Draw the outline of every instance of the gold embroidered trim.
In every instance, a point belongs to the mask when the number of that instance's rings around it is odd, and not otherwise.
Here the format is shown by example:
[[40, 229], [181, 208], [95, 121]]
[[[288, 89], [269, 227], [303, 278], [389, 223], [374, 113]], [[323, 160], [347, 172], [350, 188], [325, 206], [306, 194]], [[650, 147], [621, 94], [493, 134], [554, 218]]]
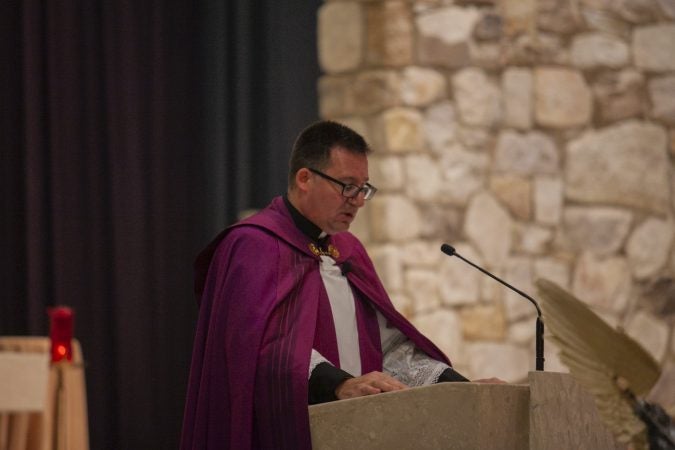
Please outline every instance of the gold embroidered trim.
[[314, 255], [319, 256], [324, 255], [329, 256], [335, 259], [339, 258], [340, 254], [338, 249], [331, 244], [329, 244], [327, 250], [323, 250], [318, 247], [313, 243], [309, 243], [308, 246], [310, 250]]

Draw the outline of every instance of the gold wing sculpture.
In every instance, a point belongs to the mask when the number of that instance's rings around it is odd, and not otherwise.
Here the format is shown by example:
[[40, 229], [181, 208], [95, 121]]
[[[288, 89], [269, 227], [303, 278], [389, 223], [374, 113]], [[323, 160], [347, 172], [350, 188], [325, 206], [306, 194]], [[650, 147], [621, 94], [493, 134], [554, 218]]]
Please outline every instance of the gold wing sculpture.
[[620, 443], [632, 442], [635, 447], [644, 447], [646, 443], [645, 424], [633, 411], [633, 401], [631, 393], [637, 396], [645, 396], [658, 380], [661, 372], [658, 362], [634, 340], [620, 330], [615, 330], [589, 309], [587, 305], [551, 281], [540, 279], [536, 283], [547, 330], [551, 333], [550, 337], [560, 350], [560, 361], [569, 368], [570, 372], [594, 397], [599, 412], [604, 421]]

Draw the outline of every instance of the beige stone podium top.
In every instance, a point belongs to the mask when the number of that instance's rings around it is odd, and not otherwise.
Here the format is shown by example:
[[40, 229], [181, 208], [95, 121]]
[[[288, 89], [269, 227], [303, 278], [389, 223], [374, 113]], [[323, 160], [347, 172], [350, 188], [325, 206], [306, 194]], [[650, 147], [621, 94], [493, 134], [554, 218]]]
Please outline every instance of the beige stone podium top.
[[529, 383], [524, 385], [464, 383], [445, 383], [395, 392], [311, 406], [309, 410], [313, 448], [317, 450], [350, 449], [358, 450], [425, 449], [582, 449], [597, 450], [618, 448], [609, 432], [601, 422], [591, 396], [578, 385], [572, 377], [566, 374], [543, 372], [530, 372]]

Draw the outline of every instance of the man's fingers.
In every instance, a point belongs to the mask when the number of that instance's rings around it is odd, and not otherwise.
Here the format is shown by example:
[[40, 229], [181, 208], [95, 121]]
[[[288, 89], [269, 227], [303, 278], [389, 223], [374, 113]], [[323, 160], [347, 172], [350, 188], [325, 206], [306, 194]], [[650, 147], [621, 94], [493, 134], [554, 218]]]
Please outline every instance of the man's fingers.
[[359, 385], [359, 389], [362, 395], [371, 395], [376, 394], [381, 392], [381, 389], [377, 388], [377, 387], [366, 384]]
[[367, 395], [371, 395], [379, 393], [407, 389], [406, 385], [391, 377], [381, 372], [372, 372], [365, 375], [344, 381], [336, 390], [336, 396], [340, 399], [350, 398]]
[[365, 383], [376, 388], [381, 392], [387, 392], [405, 389], [407, 389], [407, 386], [394, 378], [381, 372], [371, 372], [359, 378]]
[[376, 394], [382, 391], [378, 388], [356, 379], [351, 379], [344, 382], [336, 391], [336, 396], [340, 399], [344, 399]]
[[386, 392], [405, 389], [407, 388], [407, 386], [397, 381], [398, 380], [375, 380], [372, 385], [380, 389], [381, 391]]

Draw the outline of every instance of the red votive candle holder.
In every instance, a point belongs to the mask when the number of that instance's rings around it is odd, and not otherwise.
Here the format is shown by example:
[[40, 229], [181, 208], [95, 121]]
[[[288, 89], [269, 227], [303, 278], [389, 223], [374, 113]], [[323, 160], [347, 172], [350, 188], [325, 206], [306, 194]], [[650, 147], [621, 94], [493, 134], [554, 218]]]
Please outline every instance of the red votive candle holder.
[[48, 313], [50, 320], [51, 361], [54, 363], [65, 360], [72, 361], [72, 344], [74, 317], [74, 313], [71, 308], [63, 306], [48, 308]]

